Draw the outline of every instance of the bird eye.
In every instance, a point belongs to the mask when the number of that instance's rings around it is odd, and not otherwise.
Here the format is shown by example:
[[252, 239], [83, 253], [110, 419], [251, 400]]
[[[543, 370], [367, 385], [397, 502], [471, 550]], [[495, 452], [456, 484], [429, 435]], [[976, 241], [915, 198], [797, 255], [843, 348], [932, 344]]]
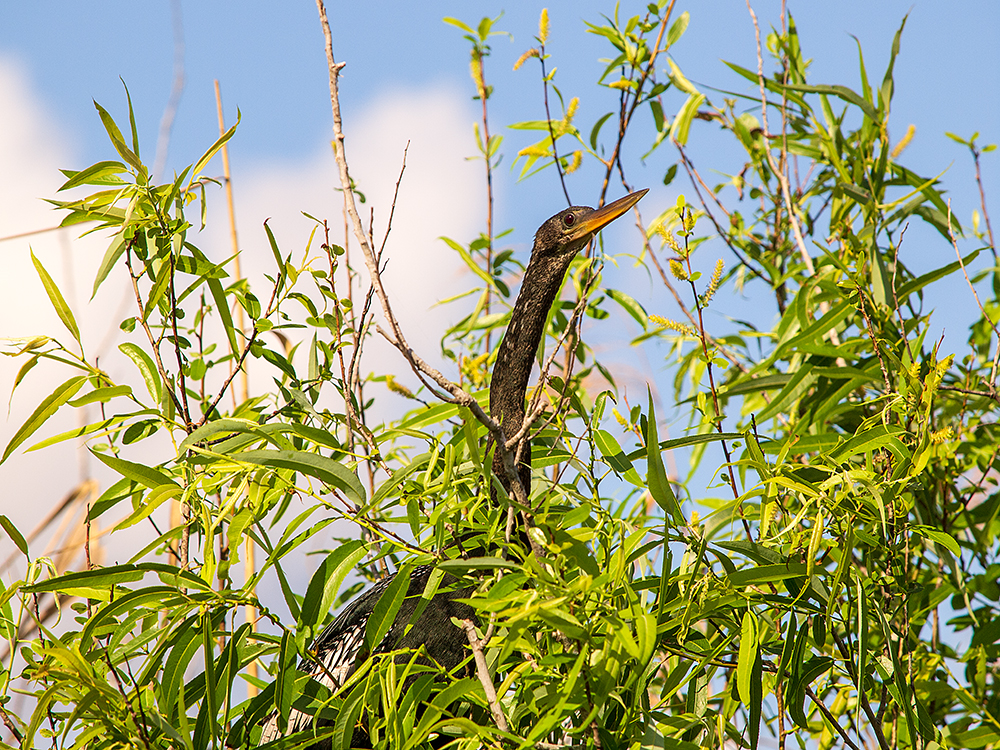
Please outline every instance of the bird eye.
[[573, 213], [568, 213], [563, 217], [564, 223], [568, 228], [574, 225], [576, 218]]

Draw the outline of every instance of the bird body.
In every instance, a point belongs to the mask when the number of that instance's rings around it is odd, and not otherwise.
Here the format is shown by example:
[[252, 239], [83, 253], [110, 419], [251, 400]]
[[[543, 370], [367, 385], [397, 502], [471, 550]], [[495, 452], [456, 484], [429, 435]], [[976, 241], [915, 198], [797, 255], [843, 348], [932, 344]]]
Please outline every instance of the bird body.
[[[490, 413], [509, 442], [521, 430], [525, 416], [525, 398], [528, 382], [550, 310], [574, 256], [587, 245], [597, 231], [632, 208], [647, 191], [643, 189], [596, 210], [585, 206], [571, 206], [548, 219], [535, 234], [533, 248], [506, 332], [498, 350], [490, 387]], [[471, 595], [474, 590], [447, 588], [434, 596], [415, 623], [410, 623], [433, 566], [423, 566], [413, 569], [407, 595], [388, 633], [372, 652], [423, 648], [428, 657], [447, 670], [453, 670], [466, 656], [467, 636], [452, 620], [476, 619], [474, 608], [458, 600]], [[299, 669], [335, 691], [369, 655], [362, 652], [368, 618], [393, 577], [388, 576], [350, 603], [310, 646], [311, 657], [300, 662]], [[510, 493], [515, 480], [519, 482], [525, 498], [530, 490], [530, 449], [524, 450], [514, 478], [504, 464], [501, 448], [494, 453], [494, 472], [504, 490]], [[284, 733], [279, 730], [276, 710], [264, 720], [260, 745], [311, 726], [311, 717], [293, 708]], [[329, 741], [311, 746], [316, 750], [329, 746]], [[492, 501], [497, 502], [495, 490], [491, 490]], [[352, 746], [359, 744], [357, 732]]]
[[[437, 594], [419, 618], [420, 626], [404, 632], [414, 613], [434, 566], [424, 565], [413, 568], [406, 596], [389, 631], [373, 649], [371, 653], [383, 653], [399, 649], [417, 650], [421, 648], [446, 670], [453, 670], [465, 657], [464, 643], [449, 637], [455, 629], [451, 618], [466, 619], [475, 616], [474, 610], [468, 605], [455, 600], [472, 594], [470, 589], [448, 590]], [[343, 685], [369, 655], [363, 651], [368, 620], [382, 595], [395, 578], [395, 574], [385, 577], [349, 603], [312, 643], [309, 650], [314, 656], [300, 661], [298, 668], [332, 691]], [[277, 712], [273, 712], [264, 721], [259, 744], [270, 742], [292, 733], [308, 729], [312, 721], [311, 716], [293, 708], [289, 713], [285, 732], [279, 729]], [[326, 742], [312, 745], [313, 750], [322, 750], [330, 745]], [[364, 738], [356, 736], [351, 746], [358, 746]], [[457, 580], [449, 574], [446, 579]]]

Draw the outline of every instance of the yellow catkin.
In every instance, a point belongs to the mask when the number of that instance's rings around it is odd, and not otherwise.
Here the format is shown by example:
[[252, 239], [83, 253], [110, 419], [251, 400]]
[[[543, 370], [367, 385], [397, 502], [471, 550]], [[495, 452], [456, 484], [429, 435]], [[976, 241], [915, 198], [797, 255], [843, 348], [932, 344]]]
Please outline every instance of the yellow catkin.
[[482, 58], [482, 56], [473, 51], [470, 65], [472, 77], [476, 86], [477, 92], [480, 98], [485, 98], [485, 85]]
[[719, 286], [724, 268], [724, 263], [722, 259], [718, 259], [715, 265], [714, 271], [707, 290], [702, 299], [702, 304], [707, 305], [715, 294]]
[[541, 52], [536, 48], [531, 48], [521, 55], [514, 65], [512, 70], [516, 71], [529, 59], [533, 57], [539, 57]]
[[954, 433], [951, 427], [946, 427], [944, 429], [932, 432], [930, 436], [931, 442], [936, 445], [949, 441], [954, 438]]
[[549, 17], [547, 8], [543, 8], [541, 12], [539, 23], [539, 41], [543, 46], [547, 40], [549, 32]]
[[675, 237], [671, 233], [667, 227], [663, 223], [658, 223], [655, 228], [656, 232], [675, 253], [681, 254], [681, 248]]
[[689, 277], [682, 264], [676, 260], [672, 259], [669, 261], [669, 265], [672, 275], [678, 280], [683, 281], [687, 281]]
[[630, 424], [617, 409], [618, 408], [613, 408], [613, 414], [620, 425], [621, 426], [626, 429], [630, 429]]
[[545, 157], [549, 156], [549, 149], [536, 145], [532, 145], [522, 149], [518, 152], [518, 156], [524, 156]]
[[579, 97], [573, 97], [570, 102], [568, 106], [566, 111], [565, 120], [567, 124], [571, 122], [577, 111], [579, 103]]
[[894, 160], [898, 158], [907, 147], [914, 137], [916, 130], [915, 125], [910, 124], [904, 136], [893, 149], [891, 153], [891, 158]]
[[696, 333], [692, 327], [658, 315], [649, 315], [649, 319], [658, 326], [690, 336], [696, 336]]
[[395, 380], [394, 376], [390, 374], [391, 375], [386, 375], [386, 387], [392, 392], [410, 399], [416, 398], [415, 397], [411, 390], [405, 386], [399, 383]]
[[566, 166], [565, 172], [568, 174], [575, 172], [582, 164], [582, 153], [579, 149], [573, 152], [571, 162]]

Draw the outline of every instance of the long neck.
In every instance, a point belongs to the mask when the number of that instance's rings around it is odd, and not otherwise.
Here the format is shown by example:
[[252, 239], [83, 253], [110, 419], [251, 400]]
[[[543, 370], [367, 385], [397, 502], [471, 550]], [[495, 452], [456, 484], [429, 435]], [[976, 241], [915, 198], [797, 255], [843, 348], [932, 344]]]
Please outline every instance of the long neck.
[[[533, 253], [523, 278], [522, 287], [515, 303], [508, 328], [500, 346], [493, 371], [490, 392], [490, 412], [493, 419], [499, 421], [508, 440], [521, 429], [525, 415], [525, 398], [528, 382], [542, 336], [548, 314], [573, 255], [554, 256]], [[530, 467], [530, 448], [526, 447], [522, 454], [522, 464], [517, 468], [526, 493], [529, 489]], [[498, 450], [494, 460], [494, 470], [506, 491], [511, 490]]]

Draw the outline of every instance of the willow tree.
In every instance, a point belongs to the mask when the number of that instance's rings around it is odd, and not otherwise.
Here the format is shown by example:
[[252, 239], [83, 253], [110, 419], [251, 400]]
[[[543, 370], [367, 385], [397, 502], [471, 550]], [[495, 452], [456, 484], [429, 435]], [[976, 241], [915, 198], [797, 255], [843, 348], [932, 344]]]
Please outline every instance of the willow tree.
[[[587, 25], [607, 46], [605, 69], [585, 98], [606, 103], [607, 114], [582, 125], [575, 92], [559, 90], [544, 10], [535, 44], [521, 57], [526, 96], [537, 96], [538, 119], [509, 126], [523, 143], [515, 162], [525, 180], [551, 176], [596, 204], [660, 180], [687, 193], [674, 202], [647, 196], [628, 247], [599, 245], [575, 258], [546, 324], [537, 385], [530, 394], [531, 493], [488, 503], [494, 481], [486, 405], [490, 367], [523, 266], [493, 226], [491, 191], [480, 237], [447, 242], [470, 271], [472, 300], [442, 337], [442, 372], [406, 344], [407, 322], [395, 320], [379, 277], [381, 258], [357, 217], [340, 127], [338, 75], [325, 16], [337, 154], [353, 243], [334, 245], [328, 220], [317, 217], [318, 246], [292, 252], [265, 226], [275, 263], [262, 287], [237, 276], [225, 250], [195, 245], [209, 185], [206, 169], [232, 130], [171, 182], [151, 184], [129, 105], [126, 134], [101, 107], [112, 159], [67, 174], [66, 186], [94, 191], [61, 203], [66, 225], [94, 221], [110, 238], [94, 290], [112, 273], [126, 276], [136, 296], [119, 348], [137, 368], [134, 385], [113, 381], [86, 352], [72, 312], [41, 262], [35, 266], [72, 341], [38, 337], [8, 347], [24, 361], [18, 382], [41, 362], [70, 375], [18, 430], [2, 457], [14, 462], [57, 410], [98, 403], [102, 419], [40, 443], [79, 439], [121, 478], [90, 505], [88, 519], [116, 518], [120, 527], [177, 512], [128, 563], [50, 575], [9, 521], [3, 527], [27, 559], [24, 578], [4, 588], [0, 618], [8, 645], [0, 717], [17, 745], [182, 747], [252, 746], [272, 709], [284, 722], [294, 709], [330, 724], [279, 744], [347, 746], [359, 721], [379, 747], [684, 747], [746, 745], [985, 747], [1000, 742], [997, 456], [997, 264], [985, 197], [971, 226], [959, 221], [940, 181], [906, 167], [907, 136], [892, 142], [893, 67], [904, 37], [900, 26], [881, 82], [869, 77], [859, 50], [859, 83], [849, 86], [811, 81], [791, 15], [758, 46], [757, 60], [728, 63], [737, 79], [724, 99], [683, 76], [684, 58], [668, 55], [689, 21], [663, 0], [636, 17]], [[433, 565], [417, 611], [447, 573], [460, 579], [476, 616], [467, 660], [454, 671], [437, 669], [418, 653], [371, 654], [342, 686], [331, 691], [295, 669], [314, 637], [358, 590], [350, 571], [369, 577]], [[631, 404], [594, 340], [622, 339], [622, 311], [632, 327], [629, 343], [667, 360], [647, 378], [677, 436], [667, 439], [652, 396]], [[505, 145], [487, 110], [492, 88], [484, 71], [496, 20], [472, 25], [446, 18], [470, 40], [473, 92], [482, 108], [476, 141], [488, 185]], [[964, 276], [978, 309], [962, 348], [943, 347], [925, 296], [948, 275]], [[606, 283], [606, 262], [631, 257], [668, 292], [645, 304]], [[284, 570], [307, 539], [331, 543], [304, 593], [291, 590]], [[696, 128], [720, 129], [741, 151], [737, 163], [719, 163], [686, 147]], [[379, 326], [401, 354], [395, 372], [370, 373], [362, 354]], [[364, 639], [377, 645], [402, 604], [405, 587], [394, 586], [375, 605]], [[404, 417], [379, 425], [370, 418], [372, 398], [417, 398]], [[705, 309], [732, 310], [735, 291], [752, 300], [753, 316], [716, 329]], [[251, 363], [274, 383], [231, 402], [234, 378]], [[30, 628], [40, 598], [52, 595], [67, 609], [58, 627]], [[506, 544], [510, 508], [530, 515], [529, 546]], [[276, 574], [289, 618], [257, 590], [263, 576]], [[30, 714], [17, 716], [8, 708], [15, 684], [33, 696]], [[485, 540], [504, 554], [467, 557], [462, 540]], [[910, 268], [932, 252], [950, 260], [920, 274]], [[258, 562], [242, 580], [234, 565], [247, 548]], [[357, 533], [331, 540], [331, 523], [350, 520]], [[407, 370], [422, 382], [417, 394], [398, 384]], [[965, 140], [975, 161], [992, 148]], [[736, 175], [711, 186], [708, 173]]]

